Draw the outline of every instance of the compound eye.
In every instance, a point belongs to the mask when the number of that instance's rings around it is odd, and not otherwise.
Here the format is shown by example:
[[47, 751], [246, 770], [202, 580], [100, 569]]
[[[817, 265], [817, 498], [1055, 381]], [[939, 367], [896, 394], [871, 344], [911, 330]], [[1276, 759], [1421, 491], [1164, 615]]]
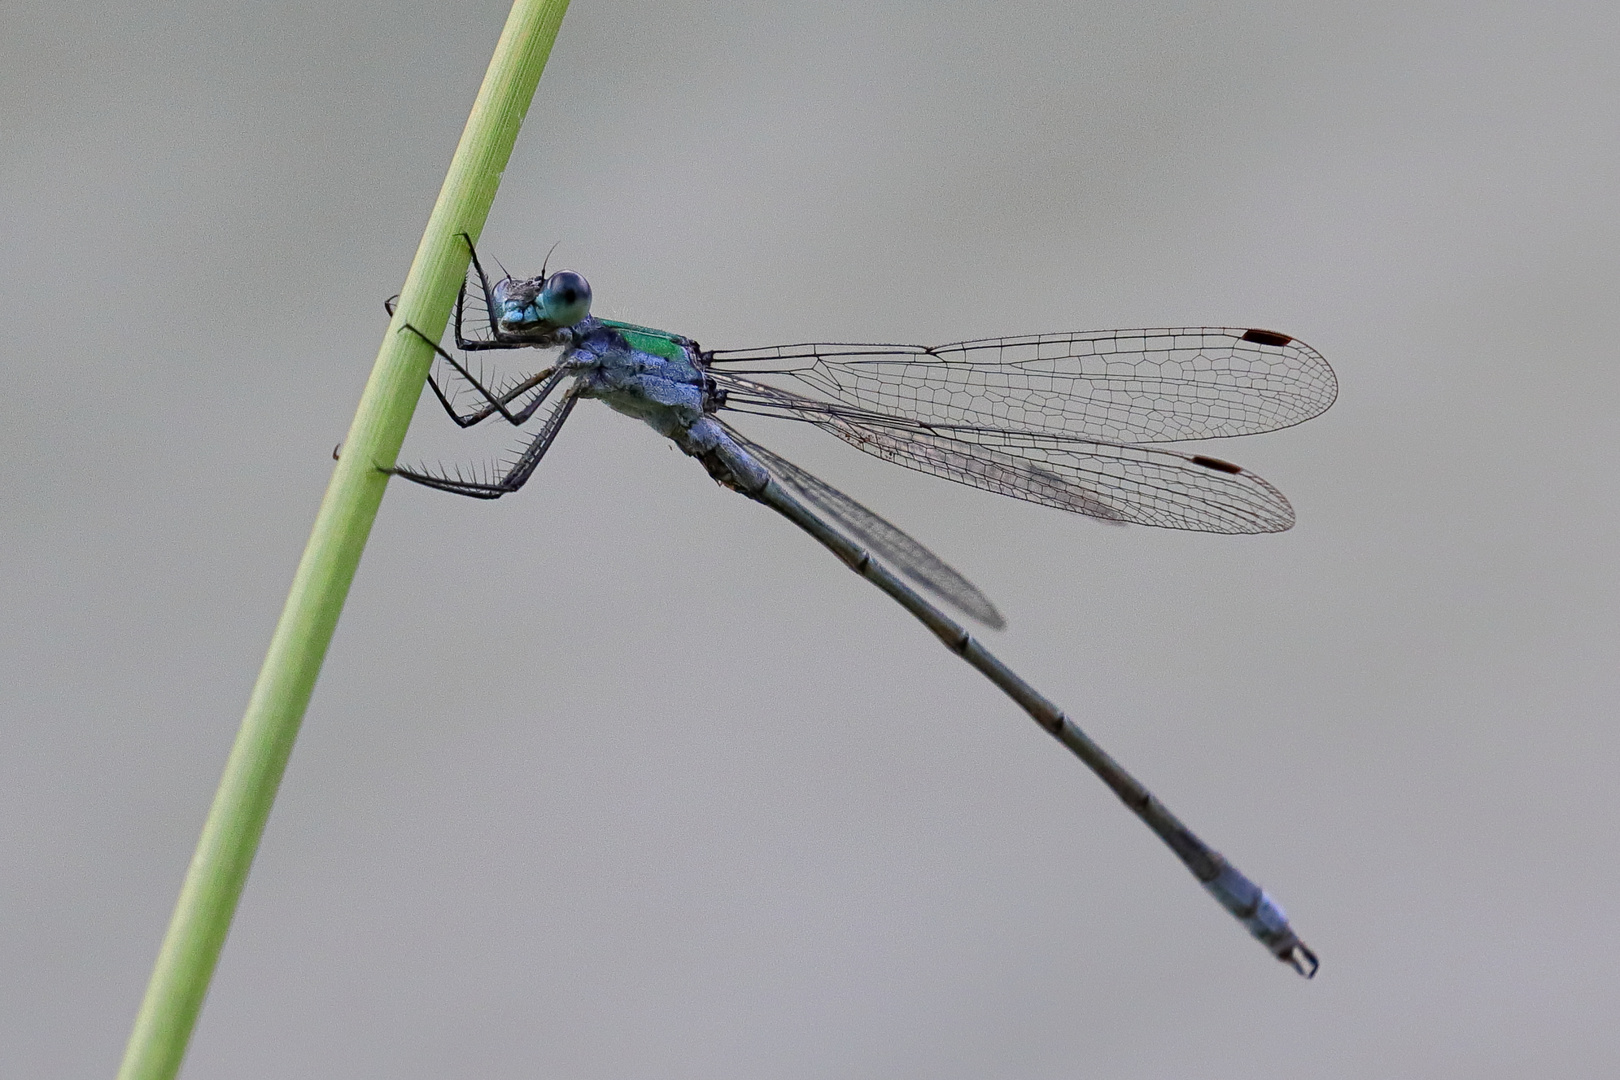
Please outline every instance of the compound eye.
[[572, 271], [560, 271], [548, 277], [542, 289], [540, 303], [547, 321], [556, 326], [571, 326], [586, 318], [589, 313], [591, 301], [591, 288], [584, 277]]

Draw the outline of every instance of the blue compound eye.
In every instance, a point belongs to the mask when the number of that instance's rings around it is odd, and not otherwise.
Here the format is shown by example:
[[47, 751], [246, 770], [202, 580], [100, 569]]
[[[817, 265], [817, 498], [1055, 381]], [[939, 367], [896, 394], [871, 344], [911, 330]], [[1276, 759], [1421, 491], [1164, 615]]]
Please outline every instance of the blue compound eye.
[[557, 326], [571, 326], [586, 318], [589, 313], [591, 301], [591, 288], [584, 277], [572, 271], [559, 271], [546, 279], [539, 300], [547, 322]]

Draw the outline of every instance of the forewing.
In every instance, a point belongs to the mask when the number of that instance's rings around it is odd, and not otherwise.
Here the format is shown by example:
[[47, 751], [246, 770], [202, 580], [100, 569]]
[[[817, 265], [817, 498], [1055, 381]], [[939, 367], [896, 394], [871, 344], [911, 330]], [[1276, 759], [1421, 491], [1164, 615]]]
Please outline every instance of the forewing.
[[714, 367], [757, 377], [784, 376], [827, 398], [852, 407], [923, 422], [1095, 438], [1113, 442], [1163, 442], [1234, 436], [1286, 428], [1322, 413], [1338, 393], [1335, 375], [1321, 355], [1304, 343], [1273, 331], [1206, 327], [1049, 334], [966, 341], [931, 348], [897, 345], [811, 344], [706, 353]]

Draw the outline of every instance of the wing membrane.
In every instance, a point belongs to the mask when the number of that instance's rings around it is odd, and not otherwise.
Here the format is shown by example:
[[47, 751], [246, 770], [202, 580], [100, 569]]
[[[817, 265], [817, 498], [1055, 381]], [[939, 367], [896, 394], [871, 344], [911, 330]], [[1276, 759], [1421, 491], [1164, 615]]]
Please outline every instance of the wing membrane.
[[965, 425], [928, 424], [825, 402], [716, 370], [713, 375], [727, 393], [727, 409], [808, 421], [869, 454], [901, 465], [973, 487], [1110, 521], [1216, 533], [1256, 533], [1284, 531], [1294, 523], [1293, 511], [1285, 497], [1265, 480], [1235, 465], [1207, 456], [1090, 438]]
[[759, 460], [772, 474], [834, 520], [838, 526], [877, 556], [963, 613], [996, 630], [1006, 625], [996, 607], [978, 588], [908, 534], [847, 495], [775, 453], [747, 439], [729, 425], [724, 425], [729, 434]]
[[923, 422], [1095, 438], [1113, 442], [1167, 442], [1252, 434], [1291, 426], [1318, 415], [1332, 404], [1338, 389], [1333, 372], [1321, 355], [1304, 343], [1270, 331], [1206, 327], [1049, 334], [965, 341], [941, 346], [807, 344], [748, 350], [716, 350], [704, 356], [717, 369], [757, 377], [782, 376], [845, 406]]
[[926, 429], [857, 424], [836, 416], [817, 422], [820, 427], [873, 456], [970, 486], [1106, 520], [1186, 530], [1240, 534], [1284, 531], [1294, 524], [1294, 513], [1284, 495], [1260, 477], [1216, 459], [1155, 448], [1016, 432], [955, 430], [948, 433]]

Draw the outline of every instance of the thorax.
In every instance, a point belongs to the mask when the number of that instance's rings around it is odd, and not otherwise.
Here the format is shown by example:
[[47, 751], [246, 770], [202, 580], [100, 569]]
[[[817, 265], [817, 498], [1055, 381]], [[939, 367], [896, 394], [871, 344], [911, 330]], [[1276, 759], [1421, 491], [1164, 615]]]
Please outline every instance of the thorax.
[[695, 343], [679, 337], [634, 326], [603, 321], [575, 340], [568, 363], [577, 368], [579, 396], [598, 399], [622, 414], [644, 421], [668, 437], [684, 432], [704, 416], [706, 400], [705, 378]]

